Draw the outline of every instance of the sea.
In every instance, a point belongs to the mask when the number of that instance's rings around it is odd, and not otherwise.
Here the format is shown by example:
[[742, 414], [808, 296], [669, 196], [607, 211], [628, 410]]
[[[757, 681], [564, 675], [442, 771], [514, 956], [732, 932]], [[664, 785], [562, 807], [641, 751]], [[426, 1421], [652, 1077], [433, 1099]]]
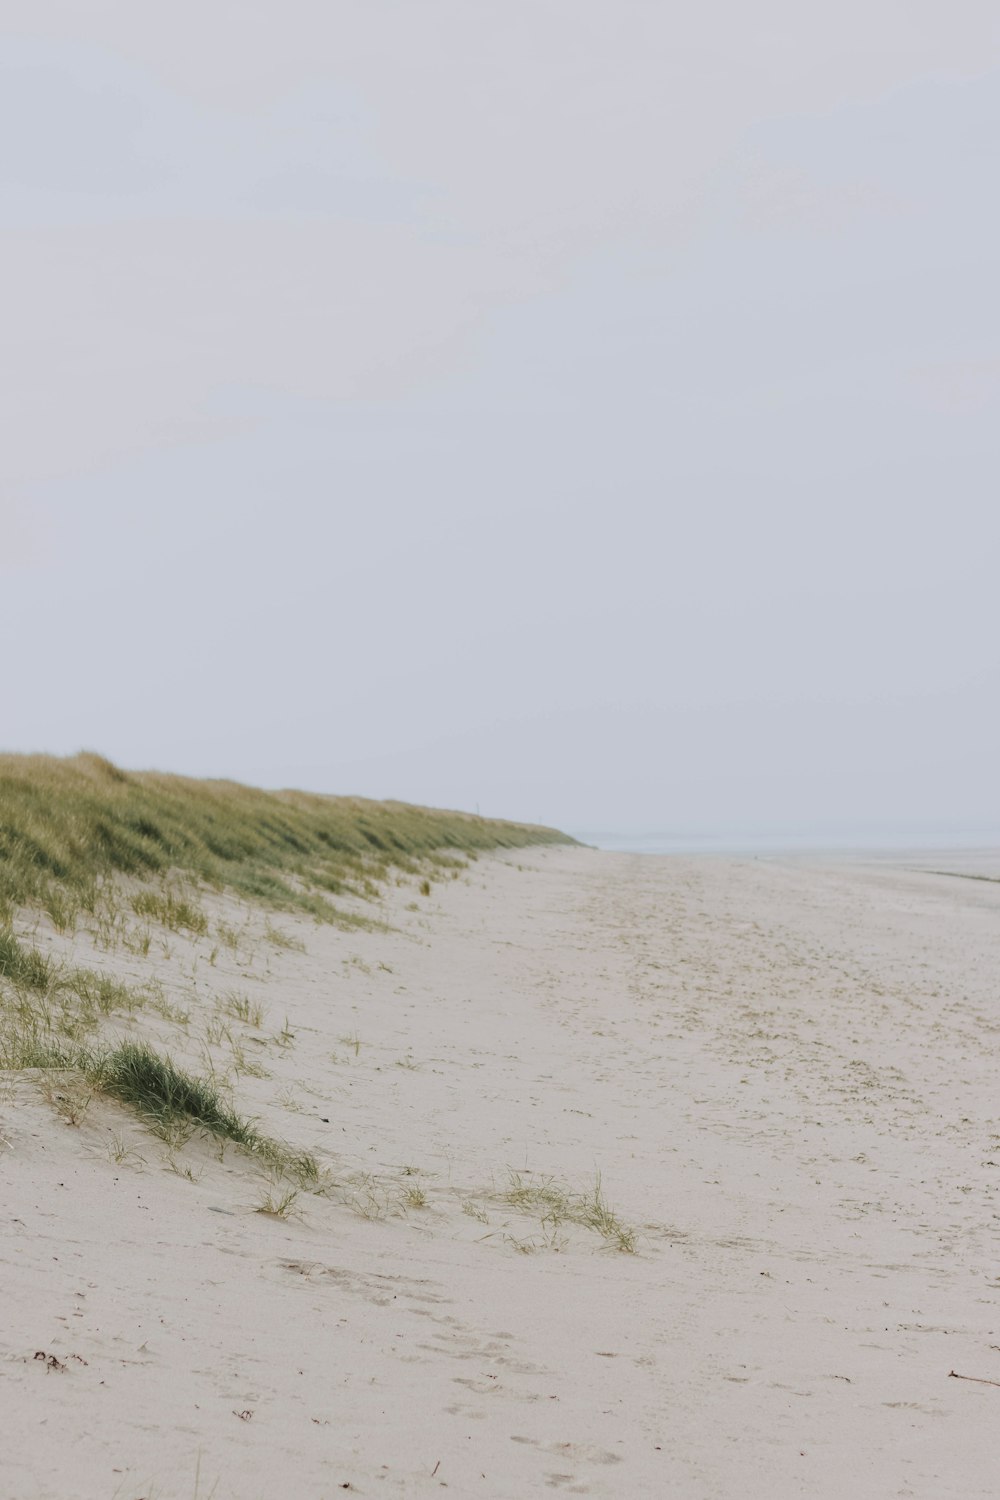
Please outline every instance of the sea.
[[579, 842], [605, 851], [652, 855], [691, 855], [769, 858], [826, 858], [888, 863], [918, 869], [939, 869], [1000, 879], [1000, 827], [990, 826], [981, 828], [812, 830], [805, 832], [774, 830], [693, 832], [631, 831], [568, 829]]

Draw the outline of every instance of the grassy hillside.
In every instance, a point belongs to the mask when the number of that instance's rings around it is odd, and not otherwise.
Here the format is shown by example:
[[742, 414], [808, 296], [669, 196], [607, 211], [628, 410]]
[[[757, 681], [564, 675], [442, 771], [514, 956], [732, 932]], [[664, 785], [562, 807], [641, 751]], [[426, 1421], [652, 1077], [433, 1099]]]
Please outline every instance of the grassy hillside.
[[[392, 803], [258, 790], [230, 783], [123, 771], [94, 754], [69, 758], [0, 756], [0, 1088], [6, 1101], [35, 1092], [115, 1168], [156, 1164], [194, 1184], [211, 1171], [214, 1197], [227, 1174], [241, 1179], [230, 1212], [246, 1212], [245, 1191], [258, 1178], [256, 1212], [287, 1219], [302, 1194], [316, 1213], [323, 1199], [368, 1219], [426, 1210], [433, 1188], [412, 1163], [371, 1165], [371, 1096], [383, 1098], [385, 1116], [416, 1095], [420, 1061], [398, 1050], [401, 1025], [421, 1044], [429, 1017], [415, 1016], [398, 963], [427, 943], [434, 882], [458, 880], [479, 851], [570, 841], [554, 830]], [[581, 1193], [522, 1172], [503, 1189], [477, 1181], [478, 1207], [461, 1188], [455, 1216], [489, 1224], [489, 1209], [542, 1229], [544, 1244], [555, 1243], [558, 1224], [591, 1231], [616, 1250], [633, 1250], [634, 1234], [608, 1207], [599, 1184]], [[455, 1197], [450, 1178], [438, 1193], [443, 1213]]]
[[[203, 781], [151, 772], [125, 772], [94, 753], [65, 758], [0, 755], [0, 1069], [68, 1070], [82, 1079], [85, 1099], [95, 1090], [129, 1104], [168, 1135], [180, 1121], [237, 1142], [272, 1165], [295, 1163], [309, 1176], [309, 1157], [290, 1154], [233, 1111], [221, 1096], [242, 1073], [266, 1077], [266, 1070], [246, 1058], [239, 1028], [258, 1031], [264, 1006], [235, 989], [218, 995], [198, 977], [199, 961], [214, 976], [226, 963], [242, 978], [254, 976], [254, 949], [261, 943], [302, 947], [268, 921], [266, 908], [302, 913], [355, 928], [381, 928], [354, 899], [376, 898], [392, 876], [429, 895], [433, 880], [454, 875], [479, 851], [567, 841], [554, 830], [387, 802], [260, 790], [224, 781]], [[173, 1047], [200, 1054], [211, 1070], [209, 1079], [191, 1076], [149, 1047], [168, 1033]], [[239, 929], [211, 914], [210, 892], [235, 895], [243, 915]], [[191, 1020], [208, 1004], [201, 1037], [194, 1043]], [[78, 949], [101, 958], [96, 968], [75, 962]], [[287, 1026], [270, 1041], [283, 1049], [292, 1038]]]
[[472, 856], [479, 850], [571, 841], [555, 830], [388, 802], [324, 796], [293, 791], [269, 792], [224, 781], [205, 781], [151, 772], [125, 772], [94, 753], [68, 758], [0, 755], [0, 924], [26, 906], [46, 911], [58, 930], [70, 929], [82, 912], [94, 913], [114, 876], [130, 876], [147, 881], [173, 874], [279, 907], [309, 910], [319, 917], [337, 915], [330, 898], [341, 893], [369, 894], [392, 865], [412, 873], [421, 863], [442, 866], [451, 851]]

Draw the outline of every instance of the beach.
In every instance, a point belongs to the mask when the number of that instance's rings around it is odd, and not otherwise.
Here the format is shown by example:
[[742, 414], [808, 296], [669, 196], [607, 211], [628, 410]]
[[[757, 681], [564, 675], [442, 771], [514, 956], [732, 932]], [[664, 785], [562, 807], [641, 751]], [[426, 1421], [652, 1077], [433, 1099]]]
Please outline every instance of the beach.
[[6, 1434], [0, 1490], [12, 1500], [381, 1495], [690, 1497], [694, 1500], [996, 1496], [1000, 1342], [998, 1288], [1000, 884], [874, 859], [655, 857], [557, 847], [484, 854], [422, 896], [413, 880], [386, 884], [376, 908], [384, 928], [342, 930], [291, 912], [266, 921], [223, 894], [209, 897], [214, 920], [245, 921], [246, 941], [209, 956], [209, 938], [177, 934], [146, 958], [39, 927], [36, 942], [131, 981], [156, 960], [164, 1008], [123, 1023], [196, 1068], [205, 1057], [201, 1033], [225, 996], [240, 993], [248, 1021], [231, 1014], [238, 1105], [270, 1132], [321, 1161], [324, 1179], [282, 1207], [254, 1163], [197, 1138], [170, 1146], [112, 1101], [26, 1071], [0, 1078], [0, 1172], [4, 1214], [0, 1396]]

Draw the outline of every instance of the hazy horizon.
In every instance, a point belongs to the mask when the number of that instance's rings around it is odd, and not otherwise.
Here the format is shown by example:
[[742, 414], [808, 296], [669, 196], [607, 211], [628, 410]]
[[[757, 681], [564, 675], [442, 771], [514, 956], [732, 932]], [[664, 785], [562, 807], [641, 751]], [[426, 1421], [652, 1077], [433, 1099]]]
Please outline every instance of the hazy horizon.
[[978, 829], [941, 826], [934, 828], [915, 826], [871, 827], [758, 828], [647, 830], [565, 830], [580, 842], [605, 851], [656, 854], [776, 854], [913, 855], [950, 852], [1000, 854], [1000, 825]]
[[87, 745], [126, 765], [462, 808], [568, 828], [814, 838], [818, 829], [1000, 829], [1000, 655], [994, 605], [1000, 538], [1000, 334], [995, 277], [1000, 241], [1000, 11], [973, 0], [937, 9], [884, 0], [810, 12], [785, 0], [677, 14], [633, 0], [536, 0], [499, 7], [307, 1], [227, 7], [11, 0], [0, 26], [0, 228], [6, 256], [6, 439], [0, 487], [0, 618], [7, 668], [0, 745], [65, 754]]

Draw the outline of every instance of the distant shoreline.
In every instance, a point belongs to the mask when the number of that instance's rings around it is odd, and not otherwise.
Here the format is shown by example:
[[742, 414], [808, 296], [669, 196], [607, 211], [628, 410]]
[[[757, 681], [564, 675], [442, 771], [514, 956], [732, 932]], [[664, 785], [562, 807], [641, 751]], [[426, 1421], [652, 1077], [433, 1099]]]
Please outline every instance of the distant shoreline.
[[958, 832], [937, 836], [924, 832], [918, 835], [861, 833], [840, 837], [833, 835], [749, 834], [743, 835], [641, 834], [573, 829], [569, 832], [581, 843], [606, 852], [675, 856], [709, 855], [739, 857], [756, 856], [787, 856], [917, 860], [949, 854], [996, 856], [1000, 862], [1000, 829], [991, 829], [981, 835]]

